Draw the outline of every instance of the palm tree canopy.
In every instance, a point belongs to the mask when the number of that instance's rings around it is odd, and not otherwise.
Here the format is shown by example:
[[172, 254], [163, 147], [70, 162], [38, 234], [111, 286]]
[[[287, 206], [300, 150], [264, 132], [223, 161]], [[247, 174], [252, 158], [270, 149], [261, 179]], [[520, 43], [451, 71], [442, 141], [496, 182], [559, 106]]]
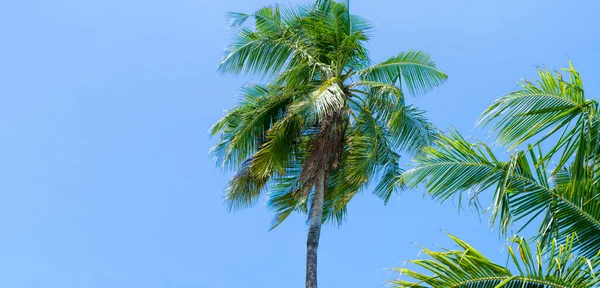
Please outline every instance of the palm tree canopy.
[[[537, 216], [543, 216], [539, 231], [542, 241], [547, 242], [553, 237], [563, 240], [576, 231], [579, 240], [573, 244], [586, 256], [594, 256], [600, 249], [600, 202], [597, 198], [600, 176], [600, 158], [598, 154], [598, 137], [599, 121], [596, 101], [585, 99], [579, 73], [571, 67], [567, 71], [570, 75], [570, 81], [564, 80], [561, 74], [553, 75], [546, 69], [539, 69], [540, 80], [535, 84], [529, 81], [523, 82], [524, 89], [510, 93], [494, 102], [483, 114], [482, 123], [486, 124], [495, 121], [494, 129], [498, 135], [498, 142], [512, 147], [539, 134], [544, 135], [523, 150], [514, 150], [508, 161], [501, 161], [484, 142], [471, 143], [454, 130], [440, 138], [434, 144], [415, 157], [416, 167], [404, 173], [404, 180], [413, 184], [424, 183], [430, 194], [439, 199], [445, 200], [467, 190], [475, 197], [490, 187], [494, 192], [492, 210], [492, 223], [499, 220], [502, 233], [507, 233], [514, 220], [524, 220], [523, 226], [529, 225]], [[548, 143], [547, 138], [557, 132], [561, 132], [556, 138], [556, 143]]]
[[252, 14], [229, 13], [230, 23], [235, 32], [235, 39], [227, 50], [218, 70], [226, 73], [245, 73], [262, 77], [269, 80], [267, 85], [250, 85], [243, 89], [241, 102], [211, 128], [211, 134], [220, 138], [212, 152], [218, 164], [224, 168], [236, 171], [226, 190], [225, 199], [231, 210], [254, 205], [263, 193], [268, 195], [268, 205], [275, 213], [273, 228], [294, 211], [306, 213], [316, 172], [326, 170], [327, 185], [323, 219], [339, 223], [344, 219], [346, 205], [357, 192], [361, 191], [374, 176], [381, 175], [381, 179], [374, 192], [386, 202], [398, 187], [395, 183], [402, 171], [398, 165], [399, 151], [416, 151], [435, 138], [436, 132], [420, 110], [405, 103], [405, 90], [411, 95], [421, 95], [442, 83], [448, 77], [438, 69], [428, 54], [418, 51], [403, 52], [379, 64], [372, 64], [365, 46], [373, 25], [361, 17], [349, 14], [348, 5], [331, 1], [319, 0], [314, 5], [286, 7], [276, 5], [263, 8]]
[[[600, 127], [597, 101], [585, 97], [580, 75], [571, 64], [569, 68], [563, 70], [569, 74], [566, 80], [561, 73], [554, 74], [546, 68], [539, 68], [539, 80], [534, 82], [525, 80], [521, 82], [522, 89], [508, 94], [495, 101], [481, 116], [480, 123], [486, 125], [492, 123], [497, 136], [497, 142], [512, 151], [508, 160], [502, 162], [485, 143], [479, 141], [469, 142], [455, 130], [439, 137], [433, 145], [426, 147], [415, 159], [415, 167], [404, 173], [402, 180], [412, 186], [422, 182], [433, 197], [443, 201], [466, 192], [471, 193], [471, 199], [476, 200], [479, 194], [493, 190], [491, 224], [498, 223], [503, 234], [511, 233], [511, 225], [517, 221], [524, 227], [538, 219], [540, 225], [538, 231], [540, 257], [544, 256], [552, 262], [555, 248], [561, 245], [574, 254], [571, 264], [586, 260], [590, 275], [579, 275], [578, 281], [596, 280], [597, 266], [597, 256], [600, 250], [600, 200], [598, 196], [600, 177], [599, 131]], [[592, 287], [592, 282], [580, 285], [554, 286], [547, 284], [532, 287]], [[498, 284], [476, 287], [504, 287]], [[432, 272], [450, 275], [448, 271], [432, 271]], [[526, 146], [520, 145], [530, 140], [531, 144]]]

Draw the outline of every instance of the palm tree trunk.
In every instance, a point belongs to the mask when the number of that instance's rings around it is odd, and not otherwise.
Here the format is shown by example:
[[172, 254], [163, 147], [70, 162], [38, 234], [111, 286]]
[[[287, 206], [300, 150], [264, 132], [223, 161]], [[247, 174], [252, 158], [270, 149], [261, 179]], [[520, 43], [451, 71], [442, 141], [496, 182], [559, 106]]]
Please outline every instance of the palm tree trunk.
[[313, 204], [311, 210], [311, 217], [307, 240], [306, 274], [306, 288], [317, 288], [317, 253], [320, 235], [322, 220], [325, 186], [325, 178], [324, 171], [321, 170], [317, 176], [314, 188]]

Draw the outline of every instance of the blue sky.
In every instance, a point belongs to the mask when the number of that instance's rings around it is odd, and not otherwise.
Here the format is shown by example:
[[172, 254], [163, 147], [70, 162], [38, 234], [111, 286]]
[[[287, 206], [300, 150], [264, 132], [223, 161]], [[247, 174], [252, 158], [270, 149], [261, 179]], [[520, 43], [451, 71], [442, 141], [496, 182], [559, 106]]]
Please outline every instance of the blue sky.
[[[54, 287], [212, 287], [303, 287], [306, 228], [302, 217], [296, 215], [275, 230], [268, 233], [271, 214], [261, 206], [229, 215], [220, 199], [229, 174], [216, 169], [207, 152], [216, 140], [208, 138], [207, 129], [229, 108], [236, 103], [238, 88], [249, 79], [220, 75], [215, 71], [230, 36], [224, 17], [226, 11], [252, 12], [274, 0], [242, 0], [100, 1], [60, 0], [30, 1], [5, 0], [0, 3], [0, 176], [0, 286], [13, 288]], [[588, 97], [599, 96], [600, 33], [597, 1], [466, 1], [432, 1], [354, 0], [351, 9], [378, 24], [370, 47], [374, 60], [382, 60], [402, 50], [419, 49], [429, 52], [450, 78], [441, 88], [413, 102], [428, 111], [429, 118], [443, 130], [452, 124], [465, 134], [482, 136], [486, 134], [473, 128], [477, 116], [495, 97], [515, 89], [518, 78], [535, 76], [535, 64], [556, 68], [565, 67], [569, 56], [583, 75]], [[386, 270], [418, 256], [417, 243], [427, 247], [450, 244], [441, 229], [465, 239], [495, 260], [504, 261], [501, 238], [487, 226], [487, 218], [468, 211], [458, 214], [456, 206], [449, 202], [441, 205], [423, 196], [422, 192], [408, 191], [385, 206], [367, 190], [350, 203], [348, 222], [340, 228], [324, 227], [319, 254], [320, 287], [379, 287], [397, 275]]]

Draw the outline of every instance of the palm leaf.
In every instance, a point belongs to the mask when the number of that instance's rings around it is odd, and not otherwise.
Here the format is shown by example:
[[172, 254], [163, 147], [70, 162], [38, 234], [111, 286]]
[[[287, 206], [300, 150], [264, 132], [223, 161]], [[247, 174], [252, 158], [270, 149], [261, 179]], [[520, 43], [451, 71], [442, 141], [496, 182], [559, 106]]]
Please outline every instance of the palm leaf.
[[[599, 141], [600, 122], [598, 118], [596, 101], [585, 99], [579, 74], [571, 66], [568, 70], [571, 79], [565, 82], [559, 73], [556, 77], [546, 69], [540, 69], [540, 80], [535, 82], [523, 81], [523, 89], [505, 96], [494, 102], [484, 113], [481, 121], [485, 124], [496, 121], [494, 128], [498, 133], [499, 143], [515, 146], [541, 133], [545, 134], [522, 151], [516, 149], [507, 161], [499, 161], [488, 146], [481, 142], [470, 143], [455, 130], [441, 137], [415, 157], [415, 167], [405, 173], [398, 182], [413, 186], [423, 182], [432, 196], [443, 201], [455, 196], [461, 197], [465, 191], [471, 193], [472, 199], [477, 200], [479, 194], [489, 189], [494, 189], [491, 220], [493, 224], [499, 220], [501, 232], [506, 234], [513, 223], [522, 222], [521, 229], [540, 218], [539, 236], [543, 246], [555, 241], [564, 245], [570, 235], [576, 234], [577, 238], [570, 244], [574, 251], [585, 257], [594, 257], [600, 250], [600, 202], [597, 195], [600, 188], [600, 145]], [[562, 129], [557, 141], [548, 145], [549, 136]]]
[[547, 209], [548, 198], [552, 198], [553, 192], [543, 180], [544, 178], [532, 170], [531, 162], [523, 152], [515, 152], [507, 162], [499, 161], [488, 146], [481, 142], [471, 143], [456, 131], [452, 131], [447, 135], [440, 135], [433, 145], [425, 148], [422, 153], [415, 155], [415, 167], [403, 174], [401, 179], [413, 187], [419, 183], [424, 183], [429, 193], [436, 199], [443, 201], [447, 200], [464, 192], [469, 192], [472, 202], [479, 208], [478, 195], [488, 189], [494, 189], [494, 194], [491, 205], [492, 209], [491, 224], [499, 221], [502, 234], [507, 232], [513, 221], [522, 219], [529, 220]]
[[252, 159], [248, 159], [240, 168], [231, 179], [228, 184], [224, 198], [224, 200], [230, 211], [233, 211], [252, 206], [263, 192], [266, 185], [269, 180], [270, 176], [262, 177], [257, 177], [251, 173], [250, 169], [252, 165]]
[[409, 105], [400, 108], [391, 115], [389, 124], [389, 129], [392, 135], [391, 140], [395, 147], [408, 151], [414, 152], [419, 151], [434, 141], [439, 133], [433, 124], [428, 121], [424, 116], [425, 112], [413, 106]]
[[[571, 69], [566, 70], [570, 76], [570, 82], [565, 81], [560, 73], [553, 75], [549, 69], [543, 68], [537, 69], [540, 79], [535, 82], [524, 80], [520, 82], [522, 89], [510, 93], [500, 98], [484, 111], [480, 118], [479, 123], [485, 125], [495, 122], [492, 129], [498, 133], [498, 142], [507, 145], [513, 148], [539, 134], [546, 132], [538, 142], [563, 129], [565, 131], [558, 142], [557, 147], [561, 147], [582, 130], [579, 127], [584, 126], [585, 130], [597, 128], [599, 119], [596, 100], [585, 100], [581, 78], [571, 65]], [[572, 156], [572, 152], [562, 157], [566, 158]]]
[[293, 51], [289, 44], [279, 37], [268, 35], [266, 36], [242, 27], [239, 30], [232, 45], [227, 48], [225, 56], [221, 62], [218, 69], [223, 72], [237, 74], [243, 72], [265, 76], [279, 72], [286, 64]]
[[[466, 288], [477, 287], [504, 288], [538, 288], [595, 287], [599, 282], [600, 257], [586, 258], [575, 255], [571, 245], [575, 237], [569, 237], [564, 245], [559, 245], [555, 240], [546, 254], [542, 253], [543, 247], [538, 241], [536, 247], [537, 254], [532, 253], [526, 239], [516, 236], [509, 240], [516, 248], [516, 252], [512, 247], [508, 246], [509, 258], [519, 272], [515, 274], [508, 269], [491, 261], [467, 243], [452, 235], [448, 235], [462, 249], [456, 250], [433, 251], [426, 249], [421, 250], [429, 259], [412, 260], [409, 263], [420, 267], [427, 272], [420, 272], [407, 268], [394, 269], [400, 272], [400, 279], [391, 282], [392, 286], [399, 287], [462, 287]], [[403, 280], [407, 277], [411, 280]]]
[[424, 52], [411, 50], [412, 51], [403, 52], [381, 63], [358, 72], [364, 79], [392, 84], [402, 80], [412, 95], [420, 95], [429, 91], [444, 82], [447, 78], [446, 74], [437, 69], [435, 62], [431, 59], [430, 55]]
[[247, 159], [256, 152], [266, 139], [265, 132], [269, 130], [274, 123], [279, 121], [285, 111], [286, 107], [293, 99], [294, 93], [286, 93], [279, 87], [267, 87], [259, 85], [252, 85], [243, 89], [243, 98], [239, 105], [234, 110], [229, 112], [219, 121], [212, 127], [210, 132], [212, 136], [219, 135], [219, 143], [211, 150], [211, 154], [215, 157], [217, 163], [226, 168], [230, 167], [236, 169]]

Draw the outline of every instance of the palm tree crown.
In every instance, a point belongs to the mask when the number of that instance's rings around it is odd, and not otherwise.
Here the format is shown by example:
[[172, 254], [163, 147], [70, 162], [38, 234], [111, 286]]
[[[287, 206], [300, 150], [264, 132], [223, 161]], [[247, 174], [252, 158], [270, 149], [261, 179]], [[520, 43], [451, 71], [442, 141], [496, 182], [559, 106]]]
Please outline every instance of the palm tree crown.
[[[227, 50], [219, 69], [226, 73], [249, 73], [270, 79], [267, 85], [251, 85], [243, 89], [243, 98], [239, 104], [213, 126], [211, 133], [220, 137], [212, 152], [220, 166], [238, 171], [228, 184], [225, 199], [231, 210], [253, 205], [261, 194], [268, 192], [268, 206], [275, 211], [274, 228], [294, 211], [306, 213], [310, 208], [313, 187], [319, 171], [325, 172], [326, 186], [323, 219], [339, 223], [344, 219], [347, 203], [359, 191], [364, 188], [374, 175], [381, 172], [382, 178], [374, 193], [386, 201], [396, 188], [394, 184], [401, 171], [398, 165], [397, 149], [415, 151], [432, 140], [434, 130], [421, 111], [405, 103], [404, 88], [412, 95], [420, 95], [443, 82], [448, 77], [437, 68], [428, 54], [418, 51], [403, 52], [379, 64], [373, 65], [365, 47], [372, 25], [363, 18], [349, 14], [347, 5], [331, 1], [318, 1], [312, 6], [283, 7], [278, 5], [263, 8], [252, 14], [230, 13], [231, 25], [236, 31], [235, 41]], [[254, 23], [253, 27], [245, 25], [251, 18]]]
[[[419, 51], [404, 52], [379, 64], [372, 65], [365, 45], [372, 27], [368, 21], [349, 13], [348, 5], [326, 0], [319, 0], [314, 5], [285, 8], [278, 5], [261, 9], [253, 14], [231, 13], [231, 25], [236, 29], [236, 41], [229, 47], [219, 69], [227, 73], [248, 73], [265, 77], [271, 80], [265, 85], [253, 85], [245, 88], [243, 101], [212, 127], [212, 135], [219, 135], [219, 142], [212, 150], [219, 164], [237, 171], [229, 183], [225, 198], [231, 210], [254, 204], [260, 195], [268, 191], [268, 205], [275, 213], [272, 228], [276, 227], [294, 211], [308, 213], [310, 225], [307, 240], [306, 288], [317, 288], [317, 251], [322, 223], [326, 221], [341, 223], [345, 217], [347, 203], [377, 175], [381, 175], [381, 180], [375, 190], [375, 194], [387, 201], [397, 187], [395, 183], [402, 171], [398, 165], [398, 150], [415, 151], [429, 143], [436, 133], [433, 127], [425, 118], [423, 112], [405, 103], [404, 88], [412, 95], [419, 95], [442, 83], [448, 77], [438, 69], [428, 55]], [[243, 25], [251, 18], [255, 21], [253, 29]]]
[[[503, 234], [509, 234], [513, 223], [518, 222], [522, 228], [537, 220], [540, 224], [537, 237], [538, 241], [537, 266], [514, 275], [502, 270], [505, 278], [493, 278], [493, 272], [476, 270], [454, 274], [450, 263], [434, 254], [426, 269], [436, 275], [430, 276], [414, 272], [407, 273], [422, 282], [396, 282], [402, 287], [425, 287], [415, 283], [432, 283], [451, 274], [463, 279], [479, 280], [445, 287], [596, 287], [599, 270], [598, 261], [600, 246], [600, 201], [598, 192], [600, 188], [600, 120], [597, 100], [585, 98], [581, 76], [571, 64], [566, 70], [568, 78], [544, 68], [539, 69], [539, 80], [534, 82], [525, 80], [520, 83], [522, 88], [497, 99], [482, 115], [479, 122], [485, 125], [494, 123], [493, 129], [497, 134], [497, 142], [513, 151], [508, 161], [500, 161], [485, 143], [468, 141], [456, 131], [440, 136], [434, 145], [427, 147], [416, 158], [416, 167], [406, 172], [402, 178], [413, 185], [424, 183], [431, 196], [442, 201], [466, 191], [472, 192], [474, 197], [488, 190], [494, 191], [492, 207], [492, 223], [498, 222]], [[531, 265], [527, 250], [520, 245], [520, 257], [526, 265]], [[542, 273], [542, 261], [551, 267], [546, 274]], [[467, 265], [466, 269], [476, 267], [464, 261], [455, 265]], [[461, 245], [464, 253], [469, 254], [472, 248]], [[486, 277], [502, 280], [497, 282], [483, 281]], [[520, 145], [529, 140], [533, 141], [526, 146]], [[489, 267], [477, 261], [478, 267]]]

